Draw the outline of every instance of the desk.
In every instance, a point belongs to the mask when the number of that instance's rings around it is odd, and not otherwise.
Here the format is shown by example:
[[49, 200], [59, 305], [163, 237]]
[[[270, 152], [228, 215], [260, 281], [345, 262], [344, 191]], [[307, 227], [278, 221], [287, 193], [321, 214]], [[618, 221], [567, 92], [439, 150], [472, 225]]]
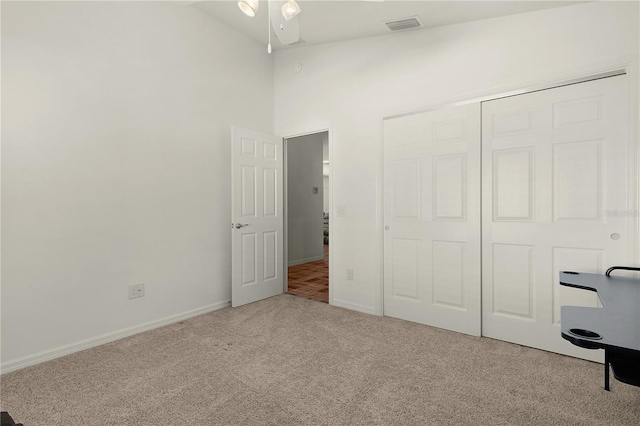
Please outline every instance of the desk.
[[609, 391], [609, 368], [610, 364], [617, 380], [640, 387], [640, 280], [632, 278], [609, 276], [613, 269], [632, 269], [623, 267], [613, 267], [604, 275], [564, 271], [559, 273], [560, 285], [592, 291], [596, 291], [603, 306], [602, 308], [561, 306], [561, 336], [575, 345], [590, 349], [605, 349], [605, 389]]

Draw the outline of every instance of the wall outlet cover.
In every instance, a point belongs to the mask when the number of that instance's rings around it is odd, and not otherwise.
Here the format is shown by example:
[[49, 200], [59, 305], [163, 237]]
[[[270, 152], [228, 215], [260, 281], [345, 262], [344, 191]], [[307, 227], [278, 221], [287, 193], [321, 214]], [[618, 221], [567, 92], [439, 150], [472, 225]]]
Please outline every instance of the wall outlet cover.
[[129, 299], [139, 298], [144, 296], [144, 283], [139, 283], [137, 284], [133, 284], [129, 285]]

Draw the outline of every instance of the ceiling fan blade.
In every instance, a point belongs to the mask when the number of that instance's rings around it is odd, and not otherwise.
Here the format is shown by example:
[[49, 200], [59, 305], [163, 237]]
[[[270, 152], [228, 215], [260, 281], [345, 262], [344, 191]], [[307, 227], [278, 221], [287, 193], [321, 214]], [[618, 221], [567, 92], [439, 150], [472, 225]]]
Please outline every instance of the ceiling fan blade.
[[272, 1], [270, 7], [270, 20], [274, 33], [282, 45], [289, 45], [295, 43], [300, 39], [299, 32], [299, 24], [296, 16], [287, 21], [284, 18], [281, 11], [281, 7], [286, 2], [278, 1]]

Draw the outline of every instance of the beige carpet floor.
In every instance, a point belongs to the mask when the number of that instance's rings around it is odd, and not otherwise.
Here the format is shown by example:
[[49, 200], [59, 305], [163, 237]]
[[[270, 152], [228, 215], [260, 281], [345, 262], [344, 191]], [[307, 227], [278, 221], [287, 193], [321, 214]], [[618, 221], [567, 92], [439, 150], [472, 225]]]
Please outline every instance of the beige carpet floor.
[[287, 294], [239, 308], [228, 308], [2, 376], [1, 407], [26, 426], [47, 425], [131, 425], [302, 424], [488, 425], [511, 424], [559, 425], [564, 424], [640, 425], [640, 389], [613, 380], [611, 393], [602, 389], [602, 365], [485, 338], [476, 338], [395, 319], [356, 313]]

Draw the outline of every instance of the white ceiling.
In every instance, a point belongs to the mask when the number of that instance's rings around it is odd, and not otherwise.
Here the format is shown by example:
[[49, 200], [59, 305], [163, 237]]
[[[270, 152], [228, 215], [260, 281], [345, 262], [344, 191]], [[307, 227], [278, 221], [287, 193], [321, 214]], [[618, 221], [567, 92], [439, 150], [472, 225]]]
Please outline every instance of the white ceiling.
[[[302, 10], [298, 17], [300, 29], [300, 37], [310, 45], [379, 35], [390, 34], [383, 22], [414, 16], [418, 16], [426, 28], [434, 27], [552, 8], [573, 5], [585, 1], [463, 1], [459, 0], [437, 1], [415, 1], [393, 0], [379, 1], [327, 0], [323, 1], [309, 0], [297, 0]], [[237, 6], [237, 1], [218, 0], [210, 1], [195, 1], [190, 5], [197, 8], [267, 46], [267, 7], [266, 0], [261, 0], [256, 16], [252, 18], [245, 15]], [[290, 48], [283, 46], [272, 36], [273, 49]], [[272, 7], [278, 7], [285, 2], [272, 0]]]

